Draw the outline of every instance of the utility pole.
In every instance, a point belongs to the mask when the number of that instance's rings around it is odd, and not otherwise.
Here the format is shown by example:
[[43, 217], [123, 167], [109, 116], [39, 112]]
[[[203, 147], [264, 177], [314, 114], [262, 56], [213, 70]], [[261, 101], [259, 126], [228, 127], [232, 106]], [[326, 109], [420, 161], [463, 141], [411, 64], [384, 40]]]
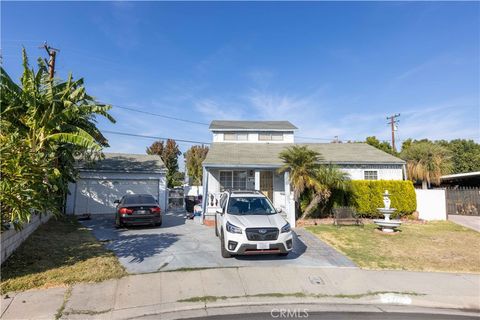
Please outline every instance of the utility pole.
[[395, 137], [396, 125], [399, 121], [397, 118], [401, 115], [398, 113], [399, 114], [395, 114], [388, 117], [386, 119], [390, 121], [386, 124], [390, 124], [391, 126], [391, 133], [392, 149], [395, 153], [396, 152], [395, 141]]
[[55, 72], [55, 65], [56, 53], [60, 51], [61, 50], [52, 47], [48, 45], [46, 41], [44, 43], [40, 48], [44, 48], [47, 52], [49, 56], [49, 60], [47, 61], [45, 58], [45, 62], [47, 63], [49, 71], [49, 78], [52, 79], [53, 79]]

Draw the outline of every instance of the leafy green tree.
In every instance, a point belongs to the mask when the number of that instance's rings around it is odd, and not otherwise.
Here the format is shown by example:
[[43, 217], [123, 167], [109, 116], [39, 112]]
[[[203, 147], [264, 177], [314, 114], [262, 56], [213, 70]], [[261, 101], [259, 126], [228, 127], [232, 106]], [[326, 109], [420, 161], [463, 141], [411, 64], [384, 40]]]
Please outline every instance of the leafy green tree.
[[202, 184], [203, 172], [202, 162], [204, 161], [208, 153], [209, 148], [205, 146], [192, 146], [184, 155], [186, 162], [186, 167], [188, 175], [192, 179], [193, 185], [198, 186]]
[[378, 140], [375, 136], [371, 136], [367, 137], [365, 142], [370, 145], [374, 147], [390, 154], [396, 155], [398, 153], [397, 152], [393, 150], [391, 144], [388, 142], [384, 141], [382, 142]]
[[480, 144], [479, 144], [472, 140], [462, 139], [457, 139], [449, 141], [443, 140], [435, 141], [431, 141], [427, 139], [416, 140], [408, 139], [402, 143], [402, 153], [412, 145], [421, 142], [435, 144], [447, 149], [450, 153], [451, 159], [451, 169], [450, 173], [462, 173], [480, 171]]
[[407, 174], [409, 179], [413, 181], [422, 181], [422, 188], [426, 189], [428, 187], [432, 184], [440, 185], [440, 177], [451, 172], [451, 155], [448, 149], [438, 144], [428, 141], [423, 141], [419, 142], [412, 142], [410, 146], [402, 151], [401, 158], [407, 161]]
[[23, 73], [20, 84], [15, 83], [1, 67], [0, 100], [1, 108], [0, 115], [2, 151], [1, 170], [2, 178], [0, 182], [2, 210], [2, 222], [11, 221], [17, 228], [30, 219], [32, 211], [50, 212], [60, 215], [67, 190], [67, 183], [74, 180], [76, 173], [74, 166], [75, 156], [83, 157], [100, 152], [102, 148], [108, 146], [107, 140], [96, 126], [96, 116], [103, 116], [112, 122], [116, 122], [108, 112], [111, 107], [97, 102], [87, 94], [82, 79], [74, 80], [71, 74], [65, 82], [59, 79], [50, 79], [48, 71], [42, 59], [38, 59], [38, 70], [30, 69], [26, 52], [23, 49]]
[[404, 149], [405, 150], [409, 148], [413, 142], [414, 141], [410, 138], [409, 138], [407, 139], [402, 142], [401, 151], [401, 153]]
[[173, 178], [174, 182], [174, 186], [182, 186], [184, 183], [185, 178], [185, 174], [184, 172], [176, 171]]
[[160, 156], [165, 165], [167, 169], [167, 184], [170, 189], [177, 185], [175, 176], [178, 171], [178, 156], [181, 155], [178, 145], [173, 139], [168, 139], [166, 142], [162, 141], [158, 141], [154, 142], [151, 146], [146, 149], [146, 153], [152, 155], [156, 155]]
[[480, 144], [479, 144], [472, 140], [460, 139], [456, 139], [448, 142], [446, 141], [438, 141], [437, 143], [442, 146], [450, 150], [452, 163], [452, 169], [451, 173], [465, 173], [469, 172], [480, 171]]

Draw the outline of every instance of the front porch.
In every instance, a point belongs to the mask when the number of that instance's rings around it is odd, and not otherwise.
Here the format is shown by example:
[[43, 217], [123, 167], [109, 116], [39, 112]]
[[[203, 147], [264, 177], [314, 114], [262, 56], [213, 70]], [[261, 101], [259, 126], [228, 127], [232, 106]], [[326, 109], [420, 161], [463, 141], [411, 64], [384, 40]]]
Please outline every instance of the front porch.
[[204, 188], [205, 186], [203, 205], [204, 209], [204, 220], [214, 220], [216, 211], [220, 209], [219, 205], [221, 193], [225, 190], [231, 189], [244, 190], [256, 190], [260, 191], [270, 199], [276, 209], [281, 209], [283, 217], [295, 228], [295, 205], [293, 199], [293, 194], [290, 189], [289, 178], [289, 173], [287, 172], [280, 174], [276, 173], [276, 168], [269, 167], [265, 168], [231, 167], [206, 167], [204, 170]]

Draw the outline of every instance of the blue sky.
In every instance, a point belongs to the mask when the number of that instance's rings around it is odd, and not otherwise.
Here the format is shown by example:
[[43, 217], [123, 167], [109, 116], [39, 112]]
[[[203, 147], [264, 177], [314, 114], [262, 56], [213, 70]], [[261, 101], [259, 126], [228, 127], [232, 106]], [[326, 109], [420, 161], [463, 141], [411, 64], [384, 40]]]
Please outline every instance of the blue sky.
[[[21, 45], [26, 46], [32, 62], [40, 55], [46, 54], [37, 47], [45, 40], [60, 50], [57, 61], [57, 76], [65, 77], [70, 70], [77, 77], [84, 77], [89, 92], [103, 102], [206, 123], [214, 119], [289, 120], [299, 127], [298, 136], [313, 137], [324, 140], [296, 139], [303, 142], [326, 142], [336, 136], [343, 140], [364, 140], [366, 136], [374, 135], [381, 139], [390, 139], [390, 134], [385, 117], [393, 113], [401, 113], [397, 139], [416, 138], [442, 139], [467, 138], [479, 141], [480, 77], [480, 3], [440, 2], [361, 2], [248, 3], [128, 2], [2, 2], [1, 41], [4, 68], [15, 78], [19, 78], [21, 70]], [[115, 108], [111, 112], [118, 121], [115, 125], [100, 121], [99, 128], [121, 132], [209, 142], [211, 138], [207, 126], [176, 121]], [[112, 147], [107, 151], [142, 153], [152, 140], [106, 134]], [[181, 147], [184, 152], [190, 145], [182, 142]]]

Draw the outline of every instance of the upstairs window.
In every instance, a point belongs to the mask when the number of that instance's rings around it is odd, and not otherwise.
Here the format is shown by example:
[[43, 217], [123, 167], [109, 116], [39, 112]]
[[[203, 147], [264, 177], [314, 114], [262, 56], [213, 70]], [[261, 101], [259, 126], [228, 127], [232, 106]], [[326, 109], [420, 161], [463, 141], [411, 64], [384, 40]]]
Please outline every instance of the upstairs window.
[[283, 133], [281, 132], [260, 132], [259, 135], [259, 141], [283, 141], [284, 139]]
[[248, 139], [248, 133], [227, 132], [226, 132], [224, 134], [224, 140], [227, 141], [247, 141]]
[[365, 170], [364, 173], [364, 179], [367, 180], [378, 180], [378, 171], [374, 170]]

